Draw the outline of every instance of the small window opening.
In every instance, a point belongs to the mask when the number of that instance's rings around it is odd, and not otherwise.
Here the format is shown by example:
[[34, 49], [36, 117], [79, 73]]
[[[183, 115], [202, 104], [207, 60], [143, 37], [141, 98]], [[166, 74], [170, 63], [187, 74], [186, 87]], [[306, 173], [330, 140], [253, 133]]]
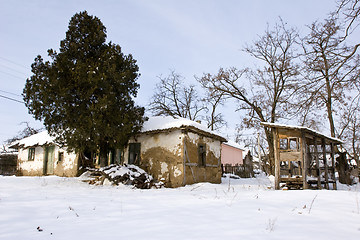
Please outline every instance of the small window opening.
[[58, 162], [62, 162], [64, 159], [64, 152], [59, 152], [58, 155]]
[[280, 150], [293, 150], [298, 151], [299, 149], [299, 139], [297, 138], [282, 138], [284, 139], [279, 139]]
[[129, 146], [129, 151], [128, 164], [132, 164], [137, 165], [140, 163], [140, 156], [141, 144], [139, 143], [130, 143]]
[[206, 145], [204, 144], [199, 144], [198, 147], [198, 161], [199, 163], [197, 164], [201, 167], [205, 167], [206, 165]]
[[28, 161], [34, 161], [35, 157], [35, 148], [29, 148], [28, 151]]
[[290, 138], [289, 141], [289, 149], [292, 150], [297, 150], [299, 149], [298, 138]]
[[286, 138], [284, 139], [279, 139], [280, 145], [280, 150], [287, 150], [288, 148], [288, 139]]

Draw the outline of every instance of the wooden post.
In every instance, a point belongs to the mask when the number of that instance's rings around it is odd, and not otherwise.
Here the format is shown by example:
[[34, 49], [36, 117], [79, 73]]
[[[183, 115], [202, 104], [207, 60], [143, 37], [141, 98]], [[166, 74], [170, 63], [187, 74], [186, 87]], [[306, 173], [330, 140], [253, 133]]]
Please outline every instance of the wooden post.
[[272, 129], [273, 135], [274, 146], [274, 150], [275, 174], [275, 189], [278, 190], [280, 189], [280, 168], [280, 160], [279, 143], [278, 130], [275, 128]]
[[331, 153], [332, 169], [332, 174], [333, 186], [333, 190], [336, 190], [337, 188], [336, 182], [335, 169], [335, 158], [334, 147], [334, 143], [331, 143]]
[[183, 186], [187, 185], [186, 184], [186, 147], [185, 142], [185, 138], [183, 135], [183, 176], [184, 174], [183, 181]]
[[303, 174], [302, 172], [303, 178], [303, 189], [308, 189], [309, 187], [309, 185], [307, 181], [309, 161], [308, 160], [306, 144], [306, 140], [304, 132], [302, 130], [301, 135], [301, 158], [303, 165]]
[[326, 139], [322, 138], [322, 143], [323, 157], [325, 172], [325, 185], [326, 189], [329, 189], [328, 171], [328, 168], [326, 156], [326, 151], [325, 140]]
[[317, 139], [318, 138], [314, 137], [314, 149], [315, 153], [314, 151], [316, 161], [317, 169], [318, 178], [317, 185], [318, 189], [321, 189], [322, 188], [321, 183], [321, 171], [319, 158], [318, 151], [317, 143]]

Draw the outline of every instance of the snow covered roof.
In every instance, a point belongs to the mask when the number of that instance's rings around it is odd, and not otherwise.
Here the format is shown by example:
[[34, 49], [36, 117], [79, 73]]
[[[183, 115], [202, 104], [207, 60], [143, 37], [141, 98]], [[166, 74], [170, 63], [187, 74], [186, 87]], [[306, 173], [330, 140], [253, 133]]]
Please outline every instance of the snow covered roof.
[[218, 138], [222, 141], [225, 142], [227, 141], [225, 137], [221, 136], [220, 134], [210, 130], [208, 127], [197, 122], [188, 119], [177, 117], [179, 118], [174, 118], [170, 116], [156, 116], [154, 117], [150, 117], [148, 121], [145, 122], [141, 131], [141, 132], [146, 133], [156, 132], [168, 130], [173, 129], [184, 129], [193, 130], [203, 134]]
[[[142, 130], [142, 133], [159, 131], [173, 129], [177, 128], [180, 129], [189, 127], [193, 130], [198, 130], [198, 132], [218, 138], [222, 141], [226, 141], [226, 139], [218, 134], [212, 131], [205, 126], [197, 122], [182, 118], [178, 118], [168, 117], [158, 116], [160, 117], [150, 117], [149, 120], [144, 123]], [[23, 148], [34, 146], [38, 146], [48, 144], [54, 142], [54, 138], [49, 135], [46, 130], [42, 132], [38, 133], [26, 138], [17, 141], [11, 144], [13, 148], [20, 147], [25, 147]]]
[[312, 135], [327, 139], [328, 140], [337, 144], [341, 144], [343, 143], [340, 139], [328, 136], [325, 135], [319, 132], [309, 128], [301, 126], [290, 125], [280, 124], [275, 123], [261, 122], [261, 125], [268, 127], [276, 128], [280, 128], [294, 130], [298, 130], [306, 132], [311, 134]]
[[16, 141], [10, 145], [14, 148], [18, 147], [22, 147], [24, 148], [34, 146], [38, 146], [47, 144], [52, 143], [54, 142], [54, 138], [49, 135], [47, 131], [42, 131], [42, 132], [35, 134], [20, 140]]

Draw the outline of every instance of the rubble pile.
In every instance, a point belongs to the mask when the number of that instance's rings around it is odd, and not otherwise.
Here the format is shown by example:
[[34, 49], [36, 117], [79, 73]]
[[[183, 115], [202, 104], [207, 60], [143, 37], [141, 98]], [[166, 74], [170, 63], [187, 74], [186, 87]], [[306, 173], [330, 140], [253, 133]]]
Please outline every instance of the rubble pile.
[[117, 185], [121, 184], [134, 186], [135, 188], [144, 189], [157, 188], [161, 188], [164, 184], [160, 182], [155, 181], [152, 176], [147, 173], [142, 169], [137, 166], [125, 164], [123, 165], [110, 165], [99, 169], [91, 168], [87, 168], [87, 170], [81, 177], [86, 179], [83, 181], [89, 182], [89, 184], [100, 185], [108, 184], [109, 183], [113, 185]]

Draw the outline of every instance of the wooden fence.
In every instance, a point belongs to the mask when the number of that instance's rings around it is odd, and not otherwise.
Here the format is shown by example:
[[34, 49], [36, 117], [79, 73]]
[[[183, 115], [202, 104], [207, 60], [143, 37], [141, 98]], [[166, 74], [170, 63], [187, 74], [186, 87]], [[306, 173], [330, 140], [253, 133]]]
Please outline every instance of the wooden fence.
[[0, 154], [0, 175], [15, 175], [17, 170], [17, 155], [13, 154]]
[[221, 165], [222, 169], [222, 173], [224, 174], [228, 173], [237, 175], [243, 178], [249, 178], [254, 177], [253, 165], [235, 165], [227, 164], [223, 165], [223, 164]]

